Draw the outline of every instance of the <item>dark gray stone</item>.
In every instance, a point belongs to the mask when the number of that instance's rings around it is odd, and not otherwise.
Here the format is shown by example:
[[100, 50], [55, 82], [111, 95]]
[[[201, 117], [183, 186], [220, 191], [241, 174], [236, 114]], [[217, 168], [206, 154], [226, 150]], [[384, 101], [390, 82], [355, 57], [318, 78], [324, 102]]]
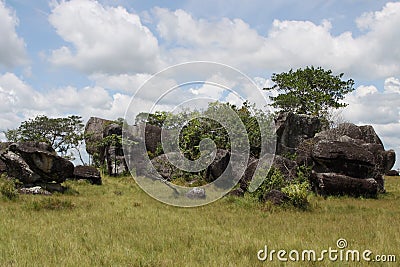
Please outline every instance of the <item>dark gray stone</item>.
[[239, 188], [234, 189], [227, 194], [229, 195], [239, 197], [243, 197], [245, 192], [242, 188], [239, 187]]
[[243, 191], [247, 191], [249, 185], [252, 179], [256, 169], [258, 165], [259, 160], [257, 159], [251, 158], [253, 159], [250, 159], [244, 174], [242, 178], [240, 179], [239, 183], [240, 187]]
[[93, 184], [100, 185], [102, 184], [102, 181], [100, 173], [98, 169], [92, 166], [85, 166], [79, 165], [81, 166], [76, 166], [74, 169], [74, 178], [78, 180], [80, 179], [87, 180], [91, 183]]
[[317, 186], [313, 189], [317, 192], [322, 195], [346, 195], [358, 197], [359, 196], [372, 197], [376, 197], [378, 193], [378, 183], [374, 178], [360, 179], [339, 174], [335, 173], [319, 173], [313, 172], [311, 178], [314, 186]]
[[395, 170], [391, 170], [387, 172], [386, 175], [389, 176], [399, 176], [399, 171]]
[[291, 112], [287, 113], [280, 113], [275, 120], [277, 140], [276, 154], [279, 155], [292, 154], [296, 153], [297, 148], [300, 143], [307, 139], [314, 137], [323, 127], [321, 120], [317, 117], [310, 116], [304, 115], [300, 115]]
[[7, 169], [7, 167], [4, 161], [0, 159], [0, 174], [5, 173]]
[[20, 180], [24, 184], [52, 183], [50, 182], [62, 183], [68, 178], [73, 176], [73, 171], [74, 167], [71, 162], [57, 155], [53, 148], [46, 143], [32, 142], [21, 142], [10, 144], [7, 149], [3, 149], [0, 157], [5, 163], [7, 167], [7, 174]]
[[272, 204], [277, 205], [281, 205], [288, 202], [290, 200], [288, 196], [284, 193], [278, 190], [272, 189], [274, 190], [272, 190], [265, 194], [262, 200], [265, 202], [270, 201]]
[[98, 154], [100, 159], [104, 159], [104, 153], [103, 148], [99, 147], [98, 144], [104, 137], [104, 132], [107, 126], [107, 125], [111, 125], [112, 121], [96, 117], [90, 117], [90, 118], [86, 124], [84, 133], [85, 139], [86, 149], [87, 153], [91, 155]]
[[125, 161], [123, 150], [121, 146], [115, 146], [111, 145], [105, 146], [100, 146], [99, 143], [105, 138], [112, 135], [122, 136], [122, 126], [112, 121], [100, 118], [95, 117], [91, 117], [86, 124], [84, 133], [85, 137], [86, 151], [91, 155], [99, 160], [100, 164], [106, 163], [107, 169], [109, 175], [113, 175], [120, 174], [124, 172], [128, 172], [128, 167]]
[[298, 168], [296, 161], [291, 160], [287, 158], [277, 155], [275, 155], [273, 163], [271, 167], [272, 167], [280, 171], [280, 173], [284, 176], [286, 180], [292, 180], [296, 178], [297, 172], [297, 166]]
[[228, 172], [231, 171], [229, 163], [230, 159], [230, 152], [226, 150], [222, 149], [217, 149], [216, 155], [214, 160], [208, 167], [206, 172], [205, 179], [209, 183], [214, 181], [217, 179], [227, 170]]
[[[372, 126], [357, 126], [350, 123], [341, 124], [336, 128], [318, 133], [314, 138], [303, 141], [299, 146], [297, 150], [298, 154], [297, 161], [298, 165], [306, 165], [311, 167], [316, 174], [313, 176], [321, 178], [312, 180], [312, 184], [315, 189], [325, 188], [323, 194], [334, 194], [365, 195], [374, 196], [374, 189], [371, 189], [371, 178], [376, 182], [378, 192], [385, 192], [384, 185], [384, 175], [393, 167], [395, 160], [395, 154], [393, 150], [385, 151], [382, 143]], [[350, 180], [350, 178], [370, 181], [356, 181]], [[330, 175], [318, 176], [321, 173], [330, 173]], [[324, 179], [326, 180], [325, 185], [321, 185]], [[360, 188], [355, 188], [355, 185], [360, 185]], [[334, 187], [333, 182], [339, 183]], [[348, 189], [343, 187], [348, 185]]]
[[146, 150], [149, 151], [154, 154], [161, 143], [161, 128], [157, 126], [149, 124], [146, 124], [145, 133], [145, 140]]

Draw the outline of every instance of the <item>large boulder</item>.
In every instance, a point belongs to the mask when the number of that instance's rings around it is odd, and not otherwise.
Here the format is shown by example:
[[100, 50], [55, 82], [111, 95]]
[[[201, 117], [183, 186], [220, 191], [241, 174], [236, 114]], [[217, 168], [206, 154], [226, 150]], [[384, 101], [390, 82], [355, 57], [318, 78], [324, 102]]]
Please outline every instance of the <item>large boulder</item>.
[[318, 193], [322, 195], [346, 195], [358, 197], [360, 196], [369, 197], [374, 197], [377, 195], [379, 186], [376, 180], [372, 178], [362, 179], [347, 176], [335, 173], [320, 173], [312, 172], [311, 178], [312, 184], [316, 187], [312, 188]]
[[282, 205], [288, 202], [289, 202], [290, 198], [284, 193], [281, 191], [273, 189], [274, 190], [272, 190], [268, 192], [264, 195], [263, 196], [261, 200], [264, 202], [266, 202], [268, 201], [275, 205]]
[[389, 176], [399, 176], [399, 171], [397, 170], [391, 170], [387, 172], [386, 175]]
[[324, 125], [318, 117], [312, 116], [295, 114], [291, 112], [286, 113], [279, 113], [275, 121], [277, 140], [276, 154], [279, 155], [292, 154], [296, 153], [297, 148], [300, 143], [307, 139], [312, 138], [320, 131], [324, 128]]
[[298, 167], [296, 161], [288, 159], [288, 158], [282, 156], [276, 155], [274, 158], [273, 163], [271, 167], [277, 170], [279, 170], [282, 175], [288, 180], [293, 180], [296, 178], [297, 174], [297, 169]]
[[250, 158], [252, 159], [249, 159], [247, 167], [244, 174], [239, 181], [239, 185], [242, 191], [246, 192], [257, 168], [259, 160], [254, 158]]
[[146, 150], [149, 151], [154, 154], [157, 150], [161, 143], [161, 133], [162, 129], [159, 127], [154, 125], [148, 124], [146, 124], [145, 129], [145, 140]]
[[54, 188], [60, 188], [57, 186], [68, 178], [73, 176], [74, 166], [71, 162], [57, 155], [57, 154], [51, 146], [45, 143], [35, 142], [19, 142], [10, 144], [6, 147], [3, 146], [0, 152], [0, 159], [6, 164], [7, 174], [12, 177], [19, 179], [24, 185], [40, 185], [50, 191]]
[[102, 181], [100, 173], [98, 169], [92, 166], [85, 166], [79, 165], [74, 168], [73, 176], [74, 174], [74, 179], [80, 180], [81, 179], [89, 181], [92, 184], [101, 185], [102, 183]]
[[[358, 126], [348, 123], [341, 124], [336, 128], [318, 133], [314, 138], [303, 141], [299, 146], [297, 150], [298, 155], [297, 160], [298, 165], [306, 165], [311, 167], [315, 173], [312, 182], [313, 187], [316, 189], [324, 188], [324, 194], [372, 195], [376, 192], [371, 188], [375, 185], [371, 179], [375, 180], [377, 187], [377, 192], [384, 192], [384, 174], [393, 167], [395, 160], [395, 154], [393, 150], [385, 151], [384, 147], [381, 140], [375, 132], [372, 126]], [[368, 181], [359, 181], [365, 179]], [[359, 185], [359, 189], [355, 188]]]
[[86, 149], [87, 153], [91, 155], [98, 154], [100, 158], [103, 158], [104, 153], [103, 148], [99, 147], [98, 144], [104, 137], [104, 134], [106, 127], [112, 123], [112, 121], [96, 117], [90, 117], [90, 118], [86, 124], [84, 133], [85, 139]]
[[[278, 155], [275, 155], [273, 159], [272, 164], [270, 169], [275, 169], [279, 171], [288, 181], [295, 179], [297, 174], [297, 163], [294, 161]], [[245, 172], [239, 182], [240, 188], [245, 191], [247, 191], [249, 185], [255, 173], [255, 171], [259, 163], [259, 159], [250, 159]]]
[[122, 126], [119, 124], [112, 121], [100, 118], [95, 117], [91, 117], [88, 121], [86, 125], [84, 134], [85, 138], [86, 150], [90, 156], [91, 155], [99, 160], [100, 164], [106, 163], [107, 167], [108, 174], [112, 175], [115, 174], [119, 174], [128, 170], [127, 164], [126, 164], [122, 148], [121, 146], [109, 145], [100, 145], [101, 141], [105, 138], [113, 135], [122, 136]]
[[5, 173], [7, 169], [6, 165], [0, 158], [0, 174]]
[[220, 177], [225, 171], [225, 170], [229, 172], [231, 171], [231, 167], [229, 163], [230, 161], [230, 152], [226, 150], [222, 149], [217, 149], [214, 161], [207, 167], [207, 170], [205, 176], [205, 180], [208, 182], [212, 182]]
[[167, 157], [174, 157], [174, 153], [168, 153], [168, 156], [167, 154], [163, 154], [159, 156], [152, 159], [151, 162], [152, 165], [157, 172], [157, 174], [153, 173], [146, 173], [146, 176], [148, 176], [152, 177], [153, 175], [157, 176], [159, 175], [165, 180], [171, 181], [172, 179], [177, 177], [181, 171], [171, 163], [169, 158]]

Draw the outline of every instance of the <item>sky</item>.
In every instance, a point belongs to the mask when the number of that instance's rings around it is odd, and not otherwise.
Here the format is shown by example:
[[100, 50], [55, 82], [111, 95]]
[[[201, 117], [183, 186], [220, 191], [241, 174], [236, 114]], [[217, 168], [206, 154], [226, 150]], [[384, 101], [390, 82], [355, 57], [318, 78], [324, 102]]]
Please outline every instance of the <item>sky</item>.
[[[400, 2], [375, 0], [328, 0], [322, 1], [264, 0], [235, 1], [231, 0], [175, 1], [82, 0], [60, 1], [48, 1], [0, 0], [0, 131], [18, 127], [21, 122], [37, 115], [58, 116], [81, 115], [85, 121], [91, 116], [113, 119], [123, 117], [135, 93], [152, 75], [170, 66], [191, 61], [211, 61], [231, 66], [245, 74], [260, 87], [271, 85], [270, 79], [272, 74], [313, 65], [332, 70], [334, 74], [344, 73], [344, 79], [354, 78], [356, 90], [345, 97], [345, 102], [349, 104], [340, 114], [338, 120], [351, 122], [361, 125], [372, 124], [388, 149], [394, 149], [400, 157]], [[173, 106], [186, 97], [204, 95], [220, 98], [223, 93], [206, 84], [201, 85], [171, 96], [167, 105]], [[135, 109], [146, 108], [153, 97], [160, 93], [155, 86], [140, 95]], [[216, 74], [210, 81], [218, 81], [234, 86], [231, 81]], [[160, 86], [173, 86], [177, 81], [170, 79], [160, 82]], [[249, 87], [246, 96], [257, 98]], [[234, 99], [225, 94], [225, 100]], [[395, 168], [400, 168], [398, 160]]]

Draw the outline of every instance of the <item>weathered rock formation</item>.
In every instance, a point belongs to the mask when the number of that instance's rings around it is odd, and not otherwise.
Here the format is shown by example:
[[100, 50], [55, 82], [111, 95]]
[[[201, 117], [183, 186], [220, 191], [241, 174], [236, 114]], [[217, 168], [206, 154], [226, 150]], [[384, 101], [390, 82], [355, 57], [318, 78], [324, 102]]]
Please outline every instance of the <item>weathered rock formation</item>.
[[96, 168], [92, 166], [85, 166], [79, 165], [81, 166], [76, 166], [74, 169], [73, 175], [74, 179], [79, 180], [81, 180], [80, 179], [89, 181], [92, 184], [101, 185], [102, 183], [102, 181], [99, 170]]
[[386, 175], [389, 176], [399, 176], [399, 171], [397, 170], [391, 170], [387, 172]]
[[98, 160], [101, 165], [106, 163], [108, 174], [112, 175], [121, 173], [128, 170], [123, 153], [122, 146], [119, 146], [108, 144], [103, 143], [104, 138], [114, 135], [118, 136], [122, 136], [122, 126], [112, 121], [99, 118], [95, 117], [91, 117], [86, 124], [84, 133], [85, 137], [86, 150], [88, 154], [92, 156], [94, 160]]
[[324, 127], [324, 126], [320, 119], [316, 117], [305, 115], [300, 115], [290, 112], [286, 113], [280, 113], [275, 120], [277, 140], [276, 154], [279, 155], [293, 154], [296, 153], [296, 150], [300, 143], [307, 139], [314, 137], [316, 133], [320, 132]]
[[356, 196], [363, 195], [371, 196], [379, 192], [384, 192], [384, 179], [383, 175], [393, 167], [395, 160], [395, 154], [393, 150], [385, 151], [382, 143], [372, 126], [359, 126], [349, 123], [345, 123], [340, 125], [336, 128], [319, 133], [313, 138], [304, 141], [297, 149], [298, 156], [297, 161], [298, 165], [306, 165], [312, 167], [313, 171], [313, 176], [311, 180], [314, 190], [322, 194], [329, 194], [339, 195], [343, 194]]
[[64, 189], [61, 185], [67, 178], [72, 177], [74, 169], [74, 165], [69, 161], [57, 155], [57, 154], [51, 146], [45, 143], [35, 142], [20, 142], [16, 143], [5, 143], [1, 144], [0, 154], [0, 158], [6, 165], [6, 171], [8, 175], [17, 179], [26, 186], [33, 186], [38, 185], [49, 191], [61, 191]]
[[87, 153], [91, 155], [98, 155], [99, 159], [104, 159], [104, 150], [99, 144], [102, 140], [104, 137], [104, 133], [106, 126], [112, 123], [112, 121], [99, 118], [95, 117], [91, 117], [86, 124], [84, 133], [85, 137], [85, 141], [86, 149]]
[[314, 189], [315, 189], [318, 194], [325, 195], [346, 195], [358, 197], [359, 196], [371, 197], [375, 197], [378, 193], [378, 184], [376, 180], [372, 178], [367, 178], [363, 179], [351, 177], [343, 175], [336, 173], [317, 173], [313, 172], [311, 178], [311, 183], [315, 185]]
[[[179, 173], [183, 173], [177, 167], [172, 164], [168, 158], [168, 157], [172, 157], [175, 155], [172, 153], [168, 153], [168, 156], [167, 154], [163, 154], [159, 156], [152, 159], [151, 162], [152, 165], [157, 172], [164, 180], [170, 181], [173, 179], [171, 178], [176, 178]], [[150, 176], [151, 178], [152, 173], [146, 173], [146, 176]], [[156, 175], [157, 177], [157, 174], [153, 174]]]
[[226, 150], [221, 149], [217, 149], [216, 155], [214, 160], [208, 167], [205, 175], [205, 179], [208, 183], [212, 182], [222, 175], [228, 167], [229, 169], [226, 171], [232, 171], [229, 164], [230, 160], [230, 152]]
[[289, 197], [284, 193], [281, 191], [273, 189], [271, 191], [264, 195], [262, 201], [265, 202], [270, 201], [272, 204], [277, 205], [281, 205], [286, 203], [289, 201]]
[[[285, 178], [289, 181], [295, 179], [297, 170], [297, 163], [284, 157], [277, 155], [273, 158], [273, 162], [271, 166], [271, 170], [273, 168], [281, 172]], [[240, 180], [239, 183], [240, 187], [243, 191], [247, 191], [249, 185], [252, 179], [258, 164], [259, 160], [260, 159], [254, 159], [250, 161], [245, 172], [243, 176]]]
[[[98, 160], [100, 164], [106, 163], [108, 172], [110, 175], [114, 174], [118, 174], [128, 170], [128, 165], [125, 159], [122, 147], [120, 146], [106, 145], [101, 145], [102, 141], [105, 138], [109, 136], [116, 135], [120, 137], [122, 136], [122, 126], [112, 121], [95, 117], [91, 117], [88, 121], [85, 128], [85, 137], [86, 149], [88, 153]], [[143, 142], [146, 148], [151, 154], [155, 154], [161, 143], [161, 129], [160, 127], [148, 124], [138, 124], [140, 125], [129, 126], [130, 140], [138, 143]], [[142, 166], [140, 164], [141, 160], [132, 159], [138, 167], [137, 168], [137, 174], [142, 176], [141, 170]], [[132, 152], [135, 158], [139, 157], [138, 153]], [[145, 128], [143, 132], [143, 127]]]
[[0, 158], [0, 174], [5, 173], [7, 169], [6, 165]]

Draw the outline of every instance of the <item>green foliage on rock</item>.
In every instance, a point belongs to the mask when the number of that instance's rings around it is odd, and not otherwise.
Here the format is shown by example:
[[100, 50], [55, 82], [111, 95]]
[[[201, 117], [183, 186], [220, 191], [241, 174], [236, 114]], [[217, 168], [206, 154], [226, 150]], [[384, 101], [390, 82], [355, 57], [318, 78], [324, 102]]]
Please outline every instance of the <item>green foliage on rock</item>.
[[11, 142], [26, 141], [32, 141], [45, 142], [49, 144], [59, 153], [64, 157], [72, 157], [73, 155], [67, 155], [68, 151], [75, 148], [78, 153], [79, 153], [78, 147], [83, 143], [83, 130], [84, 126], [82, 122], [82, 117], [73, 115], [67, 117], [51, 118], [43, 115], [39, 115], [34, 118], [22, 122], [20, 126], [16, 129], [7, 130], [5, 133], [7, 140]]
[[277, 169], [272, 167], [267, 174], [262, 184], [257, 189], [257, 190], [249, 194], [251, 195], [260, 201], [263, 201], [266, 194], [272, 190], [279, 190], [288, 184], [288, 183], [283, 174]]
[[[161, 112], [155, 112], [154, 114], [144, 113], [140, 113], [136, 118], [136, 123], [148, 123], [168, 130], [175, 129], [181, 129], [179, 136], [179, 146], [187, 158], [194, 160], [200, 156], [200, 141], [208, 138], [214, 141], [217, 148], [231, 150], [231, 142], [226, 128], [219, 122], [223, 122], [231, 127], [239, 127], [240, 121], [247, 132], [246, 136], [249, 142], [251, 155], [257, 157], [260, 155], [262, 134], [272, 143], [274, 136], [273, 118], [271, 114], [265, 112], [245, 101], [241, 107], [227, 103], [214, 102], [209, 104], [208, 108], [204, 110], [183, 110], [179, 113]], [[228, 109], [233, 111], [237, 116], [232, 118], [232, 113], [227, 112]], [[217, 115], [218, 121], [212, 118]], [[236, 133], [236, 129], [229, 129]], [[155, 153], [154, 157], [159, 155]], [[160, 153], [164, 151], [159, 150]]]
[[261, 202], [264, 202], [266, 196], [270, 191], [274, 190], [278, 190], [286, 194], [289, 199], [288, 204], [289, 206], [301, 209], [307, 209], [309, 205], [308, 198], [310, 191], [310, 185], [309, 181], [310, 169], [305, 166], [301, 166], [297, 168], [296, 177], [294, 180], [289, 180], [283, 175], [279, 169], [272, 167], [266, 175], [266, 178], [257, 190], [248, 194]]
[[271, 96], [270, 99], [273, 101], [272, 106], [284, 112], [293, 112], [297, 114], [302, 114], [318, 116], [325, 119], [330, 109], [335, 109], [347, 106], [341, 102], [347, 93], [352, 92], [354, 83], [353, 79], [345, 80], [342, 79], [344, 74], [334, 75], [331, 70], [325, 70], [322, 68], [307, 67], [304, 69], [299, 68], [295, 71], [291, 70], [279, 74], [275, 73], [272, 76], [272, 80], [275, 84], [269, 88], [264, 88], [264, 90], [276, 90], [281, 93], [275, 97]]

